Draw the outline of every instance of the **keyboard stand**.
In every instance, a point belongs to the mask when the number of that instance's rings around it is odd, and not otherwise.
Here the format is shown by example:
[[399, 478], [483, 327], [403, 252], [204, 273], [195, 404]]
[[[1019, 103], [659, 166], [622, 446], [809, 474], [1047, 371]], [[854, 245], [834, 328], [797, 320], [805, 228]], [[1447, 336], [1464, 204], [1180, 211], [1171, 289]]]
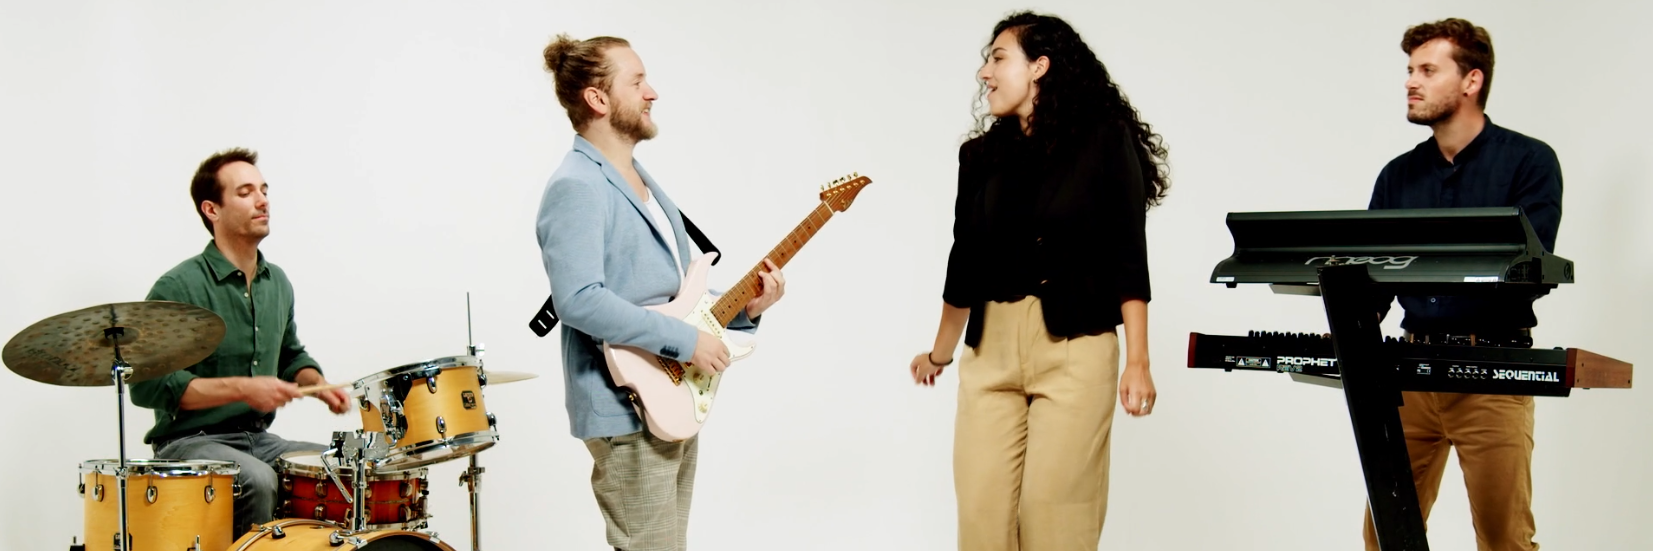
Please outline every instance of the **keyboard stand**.
[[[1319, 268], [1319, 289], [1326, 311], [1339, 371], [1337, 380], [1345, 395], [1368, 495], [1368, 499], [1380, 551], [1425, 551], [1429, 549], [1398, 408], [1402, 405], [1402, 396], [1380, 351], [1382, 336], [1375, 296], [1376, 284], [1370, 277], [1365, 265], [1344, 265]], [[1329, 378], [1315, 377], [1317, 385], [1332, 382]]]

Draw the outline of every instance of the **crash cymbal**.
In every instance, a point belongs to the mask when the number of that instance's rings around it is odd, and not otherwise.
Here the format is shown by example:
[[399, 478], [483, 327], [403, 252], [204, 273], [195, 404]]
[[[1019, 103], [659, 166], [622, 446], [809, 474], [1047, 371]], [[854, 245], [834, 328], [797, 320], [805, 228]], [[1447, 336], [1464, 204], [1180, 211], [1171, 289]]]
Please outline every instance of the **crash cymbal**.
[[513, 371], [506, 371], [486, 370], [487, 381], [489, 386], [516, 382], [539, 377], [539, 375], [534, 373]]
[[[143, 301], [100, 305], [56, 315], [37, 322], [15, 335], [0, 352], [0, 357], [9, 369], [27, 378], [44, 383], [65, 386], [113, 386], [109, 371], [115, 359], [114, 341], [118, 339], [120, 357], [133, 368], [127, 382], [134, 383], [156, 378], [191, 366], [211, 355], [224, 337], [226, 328], [223, 320], [210, 310], [184, 303], [164, 301]], [[116, 333], [117, 339], [107, 338], [106, 333]]]

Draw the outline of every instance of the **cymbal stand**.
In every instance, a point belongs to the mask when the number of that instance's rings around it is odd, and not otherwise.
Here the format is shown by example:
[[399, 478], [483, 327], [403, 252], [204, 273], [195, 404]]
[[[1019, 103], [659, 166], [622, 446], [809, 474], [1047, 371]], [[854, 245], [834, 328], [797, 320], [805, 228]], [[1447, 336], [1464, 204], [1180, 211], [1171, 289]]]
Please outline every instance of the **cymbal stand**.
[[128, 465], [124, 430], [125, 424], [124, 407], [126, 400], [126, 383], [134, 368], [123, 360], [120, 351], [120, 341], [125, 335], [126, 328], [119, 326], [116, 313], [110, 308], [110, 327], [104, 329], [105, 339], [110, 342], [113, 348], [114, 360], [110, 369], [110, 377], [117, 391], [119, 462], [116, 476], [118, 489], [119, 511], [119, 530], [114, 536], [114, 551], [131, 550], [128, 518], [127, 489]]
[[[471, 453], [468, 459], [469, 467], [459, 476], [459, 485], [467, 486], [470, 498], [472, 551], [481, 551], [480, 540], [480, 497], [481, 475], [486, 470], [478, 466], [478, 453]], [[467, 349], [469, 354], [477, 358], [480, 382], [484, 388], [486, 384], [486, 374], [483, 367], [481, 357], [484, 353], [483, 345], [476, 343], [471, 332], [470, 296], [468, 291], [466, 295], [467, 330], [468, 344]]]

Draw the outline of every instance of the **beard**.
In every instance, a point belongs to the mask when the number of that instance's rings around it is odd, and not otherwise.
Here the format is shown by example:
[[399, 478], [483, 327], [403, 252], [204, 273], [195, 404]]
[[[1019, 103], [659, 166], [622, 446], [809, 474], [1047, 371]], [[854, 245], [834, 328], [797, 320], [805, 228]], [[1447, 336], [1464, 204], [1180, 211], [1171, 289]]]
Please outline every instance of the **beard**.
[[635, 143], [653, 138], [657, 133], [657, 127], [643, 121], [643, 109], [640, 105], [634, 108], [629, 106], [615, 111], [611, 125], [619, 135], [629, 139]]
[[1449, 102], [1433, 103], [1426, 100], [1409, 107], [1407, 114], [1407, 121], [1420, 125], [1430, 126], [1449, 119], [1454, 116], [1458, 108], [1457, 102]]

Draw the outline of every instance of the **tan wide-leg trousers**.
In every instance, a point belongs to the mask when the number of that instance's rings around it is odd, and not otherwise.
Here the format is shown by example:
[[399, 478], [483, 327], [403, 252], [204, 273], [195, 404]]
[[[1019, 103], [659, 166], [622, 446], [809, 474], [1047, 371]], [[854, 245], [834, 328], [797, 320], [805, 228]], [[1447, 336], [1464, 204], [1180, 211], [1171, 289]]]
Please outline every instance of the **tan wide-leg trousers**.
[[[1479, 551], [1535, 551], [1540, 548], [1533, 540], [1537, 528], [1530, 508], [1532, 495], [1530, 470], [1534, 425], [1534, 404], [1531, 396], [1404, 392], [1400, 413], [1421, 511], [1426, 521], [1437, 497], [1450, 447], [1456, 447], [1469, 501]], [[1369, 551], [1379, 550], [1369, 508], [1365, 516], [1365, 548]]]
[[1119, 346], [1116, 332], [1058, 340], [1045, 331], [1039, 299], [1030, 297], [1014, 303], [988, 302], [984, 316], [984, 332], [978, 348], [965, 350], [958, 370], [960, 385], [955, 431], [954, 470], [959, 516], [959, 549], [966, 551], [1044, 551], [1097, 549], [1106, 510], [1111, 422], [1117, 397]]

